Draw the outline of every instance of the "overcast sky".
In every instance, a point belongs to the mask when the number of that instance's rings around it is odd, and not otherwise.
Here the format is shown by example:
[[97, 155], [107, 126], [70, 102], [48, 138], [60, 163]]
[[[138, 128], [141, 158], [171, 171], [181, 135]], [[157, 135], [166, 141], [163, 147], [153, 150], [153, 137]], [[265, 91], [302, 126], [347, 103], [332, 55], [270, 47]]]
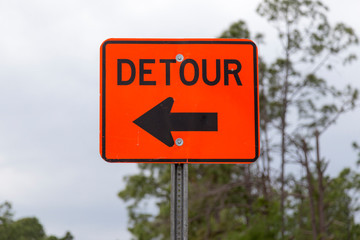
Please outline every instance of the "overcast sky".
[[[123, 177], [137, 172], [136, 164], [110, 164], [103, 161], [98, 153], [99, 105], [99, 47], [104, 40], [111, 37], [145, 38], [209, 38], [216, 37], [232, 23], [240, 19], [246, 20], [252, 32], [265, 32], [268, 38], [266, 45], [260, 46], [259, 53], [269, 60], [281, 52], [280, 48], [269, 43], [276, 37], [267, 22], [256, 15], [254, 11], [259, 1], [166, 0], [122, 0], [84, 1], [64, 0], [60, 1], [46, 0], [0, 0], [0, 202], [7, 200], [13, 203], [16, 217], [37, 216], [46, 229], [47, 233], [62, 236], [67, 230], [71, 231], [77, 240], [128, 240], [126, 206], [116, 195], [124, 186]], [[360, 141], [359, 114], [358, 110], [340, 119], [337, 125], [329, 130], [321, 139], [323, 153], [330, 160], [329, 173], [333, 175], [346, 166], [354, 167], [355, 155], [350, 146], [353, 140]], [[345, 21], [360, 33], [359, 0], [328, 0], [330, 21]], [[350, 82], [360, 88], [359, 61], [348, 68], [339, 67], [326, 77], [340, 86]], [[356, 47], [355, 52], [360, 56], [360, 50]]]

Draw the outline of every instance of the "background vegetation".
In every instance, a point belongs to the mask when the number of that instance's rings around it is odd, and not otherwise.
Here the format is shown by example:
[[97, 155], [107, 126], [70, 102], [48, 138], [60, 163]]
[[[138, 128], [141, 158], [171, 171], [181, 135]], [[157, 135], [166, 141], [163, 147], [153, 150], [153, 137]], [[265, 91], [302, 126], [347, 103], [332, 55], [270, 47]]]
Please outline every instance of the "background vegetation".
[[[257, 13], [268, 21], [276, 30], [282, 51], [273, 62], [266, 63], [260, 54], [259, 67], [260, 97], [261, 155], [256, 163], [249, 165], [189, 165], [189, 239], [226, 239], [230, 240], [265, 239], [337, 239], [360, 239], [360, 226], [356, 218], [360, 206], [357, 200], [360, 186], [360, 176], [357, 170], [347, 168], [339, 169], [339, 174], [333, 177], [326, 174], [329, 161], [321, 151], [320, 140], [323, 134], [336, 123], [341, 116], [357, 107], [358, 91], [351, 86], [345, 86], [341, 89], [330, 85], [323, 75], [335, 68], [333, 59], [341, 60], [343, 64], [349, 64], [357, 58], [351, 51], [351, 47], [358, 44], [358, 38], [352, 28], [343, 23], [331, 24], [327, 18], [328, 8], [321, 1], [311, 0], [263, 0], [257, 8]], [[119, 194], [119, 198], [129, 202], [129, 230], [136, 239], [169, 239], [170, 229], [169, 223], [170, 205], [170, 165], [139, 164], [140, 173], [126, 178], [127, 186]], [[260, 33], [252, 34], [245, 21], [238, 21], [221, 34], [221, 38], [249, 38], [255, 40], [262, 48], [266, 38]], [[144, 212], [144, 204], [153, 200], [158, 208], [157, 212]], [[359, 146], [354, 142], [354, 149], [359, 152]]]
[[51, 236], [47, 236], [42, 226], [39, 221], [36, 217], [28, 217], [15, 220], [13, 218], [14, 213], [13, 213], [11, 204], [9, 202], [5, 202], [0, 205], [0, 240], [72, 240], [74, 239], [70, 232], [66, 232], [65, 236], [61, 238], [58, 238], [52, 235]]

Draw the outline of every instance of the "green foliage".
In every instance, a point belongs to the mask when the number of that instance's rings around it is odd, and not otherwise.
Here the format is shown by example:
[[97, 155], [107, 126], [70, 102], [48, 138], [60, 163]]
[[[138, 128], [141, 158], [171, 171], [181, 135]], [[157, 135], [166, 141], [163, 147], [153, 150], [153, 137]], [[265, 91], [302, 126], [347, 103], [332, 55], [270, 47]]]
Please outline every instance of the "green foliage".
[[248, 29], [247, 28], [247, 24], [243, 21], [241, 20], [231, 25], [228, 30], [224, 31], [222, 35], [219, 37], [224, 38], [243, 38], [247, 39], [250, 38], [250, 33]]
[[[325, 200], [328, 229], [328, 235], [326, 239], [359, 239], [360, 235], [360, 224], [355, 222], [355, 215], [359, 210], [360, 205], [358, 204], [356, 194], [360, 191], [359, 186], [360, 174], [353, 171], [345, 167], [335, 178], [326, 177], [325, 182], [327, 187]], [[304, 178], [293, 186], [292, 193], [297, 194], [298, 196], [296, 201], [294, 201], [290, 207], [292, 214], [290, 214], [288, 220], [290, 224], [293, 239], [306, 240], [310, 238], [311, 234], [310, 214], [309, 205], [309, 199], [303, 186], [302, 186]], [[316, 183], [318, 179], [313, 179], [313, 183]], [[315, 198], [319, 197], [316, 193]]]
[[[161, 236], [164, 239], [170, 239], [170, 227], [169, 223], [170, 213], [170, 165], [154, 164], [139, 164], [140, 173], [126, 178], [127, 184], [126, 188], [119, 193], [119, 197], [126, 201], [131, 201], [128, 207], [129, 211], [130, 224], [129, 231], [140, 240], [147, 239], [153, 239], [157, 236]], [[153, 213], [145, 213], [140, 211], [148, 199], [154, 199], [159, 211], [155, 217]]]
[[326, 200], [327, 206], [327, 213], [329, 225], [330, 239], [360, 239], [360, 225], [357, 223], [355, 223], [355, 215], [359, 210], [359, 206], [356, 201], [357, 201], [357, 196], [356, 196], [360, 189], [360, 175], [354, 172], [347, 168], [344, 168], [336, 178], [332, 179], [328, 179], [329, 181], [328, 187], [329, 189]]
[[30, 239], [44, 239], [45, 235], [42, 225], [39, 223], [38, 219], [34, 218], [23, 218], [16, 221], [15, 221], [10, 225], [11, 237], [13, 239], [25, 240]]
[[358, 143], [354, 142], [352, 144], [353, 148], [357, 153], [357, 158], [358, 156], [357, 162], [358, 167], [360, 164], [360, 145], [359, 147]]
[[52, 235], [48, 237], [47, 237], [43, 240], [74, 240], [74, 238], [70, 232], [66, 232], [65, 236], [61, 238], [58, 238]]
[[[255, 239], [259, 236], [264, 237], [261, 239], [273, 239], [277, 233], [278, 225], [277, 220], [279, 217], [277, 201], [269, 201], [257, 194], [249, 195], [247, 190], [244, 185], [249, 184], [251, 173], [250, 168], [240, 165], [220, 165], [215, 167], [214, 165], [191, 165], [189, 168], [189, 196], [197, 196], [189, 198], [189, 234], [192, 239], [204, 239], [204, 235], [208, 239]], [[129, 230], [138, 239], [169, 239], [170, 227], [169, 223], [170, 215], [170, 185], [170, 171], [169, 166], [160, 164], [154, 165], [150, 165], [140, 164], [141, 173], [127, 178], [128, 183], [126, 188], [118, 194], [121, 198], [130, 202], [129, 208], [130, 224]], [[138, 211], [141, 207], [144, 201], [151, 196], [156, 199], [156, 203], [159, 208], [159, 212], [154, 214], [140, 213]], [[262, 213], [270, 216], [267, 218], [262, 217]], [[253, 222], [257, 223], [256, 227], [250, 224]], [[258, 227], [264, 228], [260, 233]]]
[[11, 211], [11, 204], [8, 202], [4, 202], [4, 203], [0, 205], [0, 224], [3, 225], [8, 224], [12, 218], [13, 217], [13, 213]]
[[[254, 167], [239, 165], [189, 165], [189, 235], [191, 239], [214, 239], [243, 240], [262, 239], [267, 240], [279, 239], [280, 224], [279, 197], [275, 186], [270, 188], [265, 191], [260, 173]], [[146, 240], [151, 239], [169, 239], [170, 227], [169, 223], [170, 215], [170, 191], [169, 187], [170, 177], [170, 169], [168, 165], [155, 164], [151, 165], [140, 164], [141, 172], [138, 176], [127, 177], [127, 187], [118, 195], [129, 202], [130, 231], [136, 239]], [[329, 226], [329, 239], [359, 239], [360, 225], [356, 223], [354, 217], [360, 206], [355, 201], [351, 194], [358, 191], [360, 186], [360, 175], [346, 168], [336, 178], [326, 177], [326, 210]], [[289, 178], [289, 190], [288, 194], [296, 197], [288, 201], [288, 219], [287, 228], [289, 232], [289, 239], [306, 240], [310, 238], [311, 229], [309, 207], [309, 201], [303, 179], [298, 180]], [[141, 210], [148, 199], [155, 199], [158, 212], [142, 213]], [[313, 183], [316, 183], [317, 179], [313, 179]]]
[[47, 237], [42, 226], [37, 218], [33, 217], [28, 217], [19, 219], [15, 221], [13, 219], [13, 214], [11, 210], [11, 204], [8, 202], [4, 202], [6, 203], [0, 204], [0, 240], [72, 240], [74, 239], [70, 232], [67, 232], [63, 238], [59, 238], [52, 236]]

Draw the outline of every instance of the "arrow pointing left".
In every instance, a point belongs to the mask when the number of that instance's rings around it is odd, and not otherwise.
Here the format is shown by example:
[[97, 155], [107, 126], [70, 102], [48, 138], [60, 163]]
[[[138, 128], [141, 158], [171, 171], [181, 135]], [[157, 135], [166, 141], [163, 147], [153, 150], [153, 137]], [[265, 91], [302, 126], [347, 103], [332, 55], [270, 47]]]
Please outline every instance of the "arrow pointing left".
[[134, 123], [147, 132], [171, 148], [174, 144], [174, 141], [170, 131], [218, 131], [218, 126], [217, 113], [171, 113], [171, 111], [174, 101], [173, 97], [169, 97], [144, 114], [134, 121]]

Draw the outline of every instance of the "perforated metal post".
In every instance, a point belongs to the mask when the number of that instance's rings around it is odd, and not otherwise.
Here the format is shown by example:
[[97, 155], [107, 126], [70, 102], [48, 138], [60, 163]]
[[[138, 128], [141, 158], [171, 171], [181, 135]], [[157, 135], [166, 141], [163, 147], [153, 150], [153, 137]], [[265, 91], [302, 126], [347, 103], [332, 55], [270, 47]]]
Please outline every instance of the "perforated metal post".
[[171, 240], [188, 240], [188, 164], [172, 164], [171, 167]]

